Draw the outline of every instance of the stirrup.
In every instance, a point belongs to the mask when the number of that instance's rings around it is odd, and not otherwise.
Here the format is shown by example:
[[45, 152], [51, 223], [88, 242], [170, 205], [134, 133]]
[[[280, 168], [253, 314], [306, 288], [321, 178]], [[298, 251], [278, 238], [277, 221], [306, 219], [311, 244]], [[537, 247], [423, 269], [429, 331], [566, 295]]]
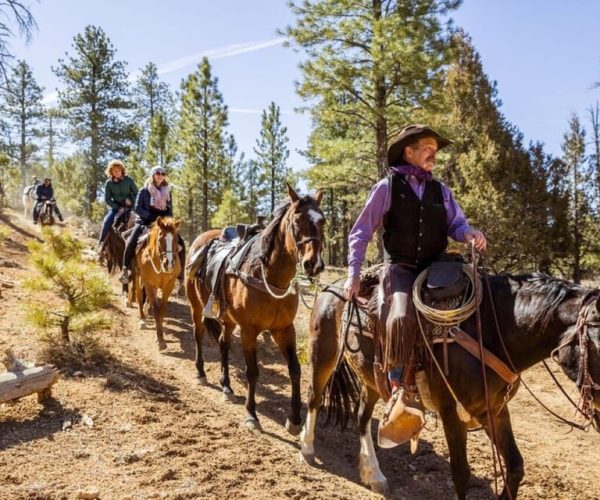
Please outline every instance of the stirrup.
[[119, 281], [124, 284], [129, 284], [130, 282], [130, 271], [126, 268], [124, 268], [122, 273], [120, 277], [119, 276]]
[[409, 441], [417, 437], [425, 424], [424, 409], [418, 392], [409, 392], [404, 388], [398, 388], [393, 394], [390, 400], [383, 416], [379, 423], [378, 432], [378, 445], [382, 448], [392, 448]]
[[218, 319], [218, 305], [215, 301], [215, 298], [213, 294], [211, 294], [203, 310], [203, 317], [210, 319]]

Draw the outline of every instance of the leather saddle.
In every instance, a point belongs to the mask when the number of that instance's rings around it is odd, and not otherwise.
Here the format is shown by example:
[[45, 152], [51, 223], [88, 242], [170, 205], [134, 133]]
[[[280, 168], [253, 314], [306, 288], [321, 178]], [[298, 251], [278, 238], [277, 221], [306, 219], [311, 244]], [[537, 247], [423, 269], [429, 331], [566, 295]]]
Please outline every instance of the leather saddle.
[[131, 233], [128, 229], [129, 221], [133, 211], [130, 207], [122, 211], [124, 212], [118, 214], [115, 218], [112, 226], [115, 231], [125, 237], [125, 234], [128, 230], [127, 236]]
[[[143, 226], [143, 231], [141, 235], [139, 237], [136, 245], [135, 254], [136, 254], [140, 253], [147, 243], [149, 234], [149, 229], [147, 226]], [[123, 236], [127, 238], [130, 234], [132, 230], [129, 230], [124, 233], [123, 232]]]
[[236, 273], [255, 240], [264, 226], [260, 224], [247, 225], [239, 224], [235, 226], [229, 226], [223, 229], [219, 237], [215, 238], [197, 251], [192, 257], [188, 266], [188, 273], [198, 278], [209, 292], [209, 298], [203, 312], [204, 316], [210, 318], [219, 318], [225, 311], [227, 307], [224, 291], [224, 279], [227, 274]]

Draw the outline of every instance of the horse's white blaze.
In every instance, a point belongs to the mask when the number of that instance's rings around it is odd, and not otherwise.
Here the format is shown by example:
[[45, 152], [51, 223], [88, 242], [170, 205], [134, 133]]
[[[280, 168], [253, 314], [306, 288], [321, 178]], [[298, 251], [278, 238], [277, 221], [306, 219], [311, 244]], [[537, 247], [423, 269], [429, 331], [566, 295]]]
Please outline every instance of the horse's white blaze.
[[301, 453], [305, 456], [310, 456], [314, 455], [314, 443], [316, 420], [317, 411], [314, 409], [308, 412], [304, 426], [300, 437], [301, 445]]
[[365, 431], [360, 437], [360, 454], [361, 458], [360, 463], [360, 471], [361, 479], [366, 483], [370, 485], [374, 483], [384, 483], [388, 481], [381, 471], [379, 465], [375, 451], [371, 433], [371, 423], [370, 419], [366, 426]]
[[308, 215], [311, 221], [316, 225], [317, 225], [323, 221], [324, 219], [323, 215], [316, 210], [314, 209], [309, 209], [308, 211]]
[[165, 237], [166, 250], [167, 260], [169, 268], [169, 269], [173, 267], [173, 237], [172, 233], [167, 233]]

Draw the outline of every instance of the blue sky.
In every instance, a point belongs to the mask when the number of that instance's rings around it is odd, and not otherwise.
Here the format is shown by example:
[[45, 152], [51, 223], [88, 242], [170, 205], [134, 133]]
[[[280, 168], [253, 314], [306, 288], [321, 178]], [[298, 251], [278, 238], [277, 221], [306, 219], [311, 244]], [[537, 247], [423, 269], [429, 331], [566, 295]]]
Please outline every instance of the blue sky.
[[[89, 24], [102, 26], [116, 48], [118, 58], [127, 62], [129, 71], [136, 71], [151, 60], [163, 70], [162, 79], [177, 89], [181, 79], [194, 69], [202, 55], [209, 55], [225, 101], [230, 109], [230, 130], [236, 137], [240, 150], [250, 156], [260, 129], [260, 113], [272, 100], [282, 108], [282, 122], [287, 126], [290, 139], [290, 165], [296, 169], [306, 167], [306, 161], [295, 151], [305, 147], [310, 128], [310, 117], [293, 112], [301, 103], [295, 92], [294, 82], [301, 78], [298, 68], [301, 55], [283, 46], [276, 30], [294, 22], [285, 0], [226, 1], [208, 0], [171, 0], [167, 2], [140, 0], [42, 0], [31, 7], [40, 29], [27, 46], [20, 40], [13, 40], [13, 52], [31, 65], [38, 81], [50, 96], [59, 83], [50, 69], [67, 52], [72, 53], [72, 38]], [[591, 88], [594, 81], [600, 80], [600, 54], [597, 49], [597, 24], [600, 17], [600, 2], [592, 0], [561, 2], [554, 0], [466, 0], [454, 15], [455, 22], [471, 34], [489, 77], [497, 82], [504, 113], [525, 135], [525, 140], [542, 140], [550, 153], [560, 154], [560, 145], [570, 114], [577, 111], [587, 125], [586, 109], [600, 97], [600, 91]]]

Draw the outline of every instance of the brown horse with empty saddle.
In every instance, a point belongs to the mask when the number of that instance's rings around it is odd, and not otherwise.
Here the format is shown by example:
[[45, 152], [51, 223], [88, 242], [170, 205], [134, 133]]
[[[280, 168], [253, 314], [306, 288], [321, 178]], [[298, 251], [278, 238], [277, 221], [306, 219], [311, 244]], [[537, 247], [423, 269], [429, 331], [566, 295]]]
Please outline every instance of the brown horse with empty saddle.
[[[600, 292], [541, 274], [516, 276], [495, 276], [489, 278], [489, 287], [485, 287], [481, 310], [482, 339], [484, 347], [513, 371], [516, 375], [552, 355], [581, 391], [580, 411], [600, 432]], [[349, 329], [354, 336], [348, 341], [341, 337], [345, 301], [335, 286], [323, 291], [315, 302], [310, 323], [311, 367], [311, 387], [309, 393], [308, 414], [301, 439], [301, 457], [310, 464], [314, 459], [314, 442], [316, 418], [320, 405], [324, 402], [336, 420], [343, 422], [354, 416], [360, 435], [360, 479], [377, 491], [387, 491], [387, 480], [380, 470], [371, 436], [370, 421], [379, 396], [373, 370], [374, 350], [374, 337], [367, 332], [358, 333], [353, 320]], [[516, 392], [520, 382], [510, 384], [487, 365], [488, 399], [486, 403], [480, 360], [457, 343], [447, 344], [448, 386], [442, 375], [443, 371], [430, 362], [424, 362], [422, 376], [417, 379], [423, 403], [441, 416], [450, 454], [450, 467], [458, 498], [465, 499], [470, 473], [467, 458], [467, 429], [474, 424], [482, 426], [490, 436], [495, 427], [495, 441], [506, 468], [506, 479], [501, 498], [515, 498], [524, 473], [523, 460], [514, 438], [507, 402]], [[462, 323], [461, 328], [470, 337], [477, 339], [476, 314]], [[431, 347], [440, 367], [444, 364], [444, 347], [439, 343]], [[363, 282], [361, 295], [370, 298], [377, 284]], [[352, 349], [340, 350], [350, 341]]]
[[324, 217], [320, 208], [321, 194], [299, 197], [292, 188], [288, 187], [289, 201], [276, 209], [272, 219], [264, 230], [248, 242], [247, 252], [235, 272], [225, 272], [222, 284], [222, 292], [226, 307], [221, 309], [218, 319], [210, 316], [205, 309], [211, 295], [210, 285], [202, 277], [206, 267], [210, 262], [194, 267], [194, 260], [210, 245], [215, 244], [221, 235], [221, 230], [208, 231], [198, 236], [191, 246], [186, 267], [186, 293], [191, 305], [197, 351], [196, 356], [197, 375], [200, 383], [206, 385], [202, 347], [202, 340], [205, 327], [218, 342], [221, 356], [221, 371], [220, 382], [224, 395], [228, 397], [233, 394], [230, 384], [228, 361], [229, 345], [234, 328], [239, 324], [242, 349], [246, 360], [247, 391], [246, 404], [247, 414], [246, 423], [248, 427], [255, 428], [259, 426], [255, 402], [255, 390], [259, 373], [256, 354], [257, 338], [262, 331], [269, 331], [287, 363], [292, 386], [291, 413], [285, 425], [291, 433], [297, 434], [301, 427], [300, 366], [296, 350], [296, 331], [293, 323], [298, 307], [298, 295], [295, 290], [295, 280], [298, 264], [308, 276], [316, 276], [324, 269], [322, 258]]
[[[145, 327], [146, 312], [144, 307], [147, 301], [151, 308], [155, 323], [158, 345], [160, 350], [166, 349], [166, 345], [163, 335], [163, 322], [169, 297], [175, 285], [182, 267], [179, 257], [178, 234], [179, 221], [169, 217], [159, 217], [149, 228], [146, 243], [141, 238], [136, 250], [135, 263], [132, 270], [131, 284], [134, 288], [134, 294], [137, 298], [140, 312], [140, 327]], [[158, 296], [159, 289], [161, 293], [160, 300]]]

